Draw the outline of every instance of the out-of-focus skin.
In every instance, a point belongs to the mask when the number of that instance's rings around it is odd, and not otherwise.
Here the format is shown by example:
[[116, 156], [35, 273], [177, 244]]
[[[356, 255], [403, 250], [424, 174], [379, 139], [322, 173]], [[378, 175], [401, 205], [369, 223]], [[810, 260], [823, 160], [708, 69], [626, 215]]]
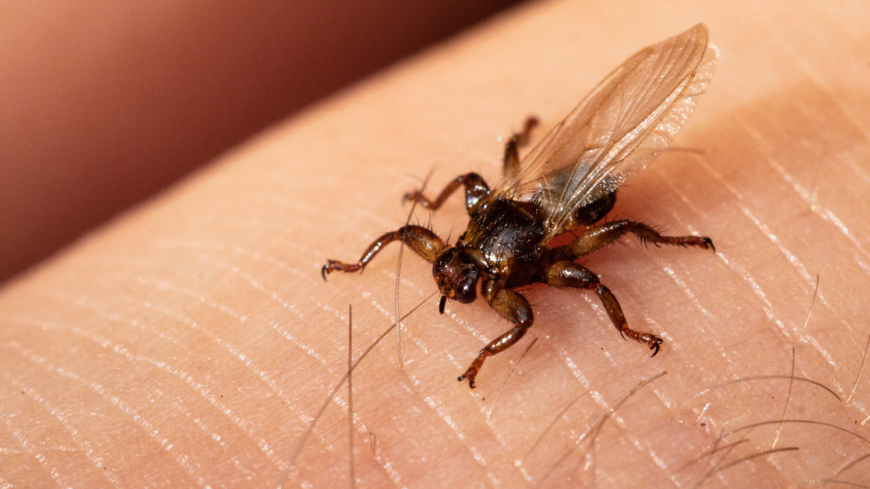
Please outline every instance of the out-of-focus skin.
[[[856, 383], [868, 334], [865, 305], [870, 283], [870, 142], [869, 44], [866, 5], [649, 2], [616, 5], [558, 1], [526, 7], [369, 81], [307, 112], [227, 155], [201, 174], [4, 288], [0, 301], [0, 483], [15, 486], [275, 487], [311, 420], [347, 368], [347, 306], [352, 303], [355, 358], [392, 322], [397, 247], [383, 251], [362, 275], [319, 276], [327, 257], [355, 258], [372, 239], [406, 220], [399, 199], [434, 167], [430, 190], [469, 170], [496, 181], [503, 141], [530, 113], [540, 117], [545, 127], [560, 120], [608, 71], [639, 49], [705, 21], [721, 53], [717, 75], [670, 150], [620, 190], [613, 218], [637, 218], [676, 234], [702, 234], [714, 240], [718, 253], [671, 248], [645, 249], [630, 237], [584, 260], [619, 298], [630, 325], [664, 337], [660, 355], [620, 339], [594, 295], [536, 287], [526, 291], [537, 321], [518, 346], [489, 360], [473, 392], [455, 380], [483, 345], [509, 328], [484, 304], [449, 304], [443, 317], [433, 297], [403, 323], [404, 370], [397, 361], [395, 335], [389, 334], [354, 372], [354, 461], [358, 487], [694, 487], [786, 487], [826, 478], [868, 485], [868, 459], [846, 466], [870, 452], [870, 372]], [[341, 487], [349, 484], [347, 394], [343, 389], [325, 411], [294, 463], [285, 487]], [[400, 308], [405, 313], [436, 290], [429, 265], [405, 250]], [[468, 219], [458, 195], [431, 217], [435, 232], [456, 237]], [[516, 359], [535, 337], [537, 341], [495, 398]], [[612, 413], [607, 410], [643, 381], [668, 373], [639, 389]], [[747, 381], [706, 392], [723, 382], [753, 377]]]
[[458, 1], [411, 3], [400, 0], [351, 1], [328, 0], [239, 2], [223, 0], [102, 2], [90, 0], [58, 3], [38, 1], [0, 3], [0, 238], [0, 282], [12, 276], [132, 204], [137, 203], [261, 129], [345, 85], [493, 13], [517, 0]]

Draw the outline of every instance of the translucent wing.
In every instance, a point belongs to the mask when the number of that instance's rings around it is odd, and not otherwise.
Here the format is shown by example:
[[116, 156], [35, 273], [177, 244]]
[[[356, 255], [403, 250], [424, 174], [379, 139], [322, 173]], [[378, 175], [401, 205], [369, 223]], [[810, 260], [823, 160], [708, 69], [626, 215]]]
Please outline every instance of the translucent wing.
[[551, 236], [562, 233], [575, 209], [614, 191], [618, 186], [640, 171], [663, 151], [694, 110], [697, 96], [703, 92], [715, 69], [717, 51], [712, 45], [708, 50], [708, 28], [703, 24], [698, 24], [685, 32], [644, 49], [632, 56], [612, 72], [558, 125], [522, 160], [518, 175], [502, 182], [496, 190], [515, 197], [537, 198], [548, 213], [548, 229]]

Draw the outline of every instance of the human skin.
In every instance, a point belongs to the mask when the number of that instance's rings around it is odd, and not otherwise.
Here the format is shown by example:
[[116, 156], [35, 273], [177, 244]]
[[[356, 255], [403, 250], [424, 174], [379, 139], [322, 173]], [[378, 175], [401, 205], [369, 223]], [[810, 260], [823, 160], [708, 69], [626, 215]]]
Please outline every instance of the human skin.
[[[340, 389], [305, 440], [305, 430], [347, 370], [348, 306], [353, 305], [353, 355], [356, 360], [393, 322], [397, 244], [386, 248], [362, 274], [319, 276], [325, 259], [355, 260], [374, 238], [403, 224], [407, 216], [399, 198], [432, 171], [426, 192], [431, 195], [461, 172], [478, 171], [491, 183], [498, 181], [502, 140], [531, 113], [551, 127], [599, 80], [632, 52], [705, 21], [721, 54], [716, 77], [670, 150], [620, 190], [612, 218], [636, 218], [673, 233], [711, 236], [718, 252], [677, 248], [644, 248], [631, 236], [582, 260], [619, 298], [631, 326], [663, 336], [664, 348], [654, 359], [642, 345], [622, 341], [594, 296], [587, 292], [536, 287], [524, 291], [535, 309], [535, 325], [518, 345], [486, 362], [473, 392], [455, 380], [484, 345], [510, 327], [484, 303], [450, 304], [442, 317], [432, 297], [402, 323], [402, 364], [391, 332], [361, 361], [353, 376], [353, 464], [358, 487], [693, 487], [788, 487], [825, 478], [869, 485], [867, 460], [842, 468], [870, 452], [870, 373], [859, 377], [868, 332], [863, 306], [870, 285], [868, 167], [868, 49], [865, 5], [727, 5], [690, 3], [597, 5], [562, 2], [530, 6], [393, 69], [253, 140], [184, 184], [128, 215], [5, 288], [0, 297], [0, 414], [0, 486], [75, 487], [276, 487], [287, 470], [286, 488], [349, 486], [348, 391]], [[435, 291], [430, 265], [404, 250], [399, 309], [406, 314]], [[455, 239], [467, 219], [458, 194], [430, 218], [435, 232]]]
[[411, 4], [403, 0], [260, 0], [252, 3], [229, 0], [136, 0], [108, 3], [98, 0], [62, 2], [39, 1], [0, 2], [0, 178], [0, 283], [115, 215], [150, 196], [264, 128], [356, 80], [488, 16], [513, 2], [509, 0], [480, 0], [472, 3], [455, 0]]

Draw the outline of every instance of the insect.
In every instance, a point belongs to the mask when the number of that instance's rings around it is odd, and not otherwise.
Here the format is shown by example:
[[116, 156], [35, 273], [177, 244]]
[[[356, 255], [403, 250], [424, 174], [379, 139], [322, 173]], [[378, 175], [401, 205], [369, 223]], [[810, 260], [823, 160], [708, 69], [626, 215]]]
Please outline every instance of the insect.
[[[324, 281], [328, 273], [361, 271], [389, 242], [400, 241], [433, 265], [433, 275], [441, 296], [439, 311], [443, 314], [447, 299], [465, 304], [476, 301], [477, 293], [502, 317], [514, 324], [511, 329], [485, 346], [458, 381], [468, 380], [471, 389], [486, 358], [506, 350], [522, 338], [534, 321], [533, 311], [527, 299], [516, 289], [539, 282], [555, 287], [585, 289], [595, 292], [621, 335], [646, 345], [656, 356], [664, 340], [656, 335], [631, 329], [614, 294], [601, 282], [596, 274], [574, 261], [632, 232], [645, 244], [692, 246], [715, 251], [711, 238], [696, 236], [664, 236], [644, 223], [629, 220], [601, 221], [614, 206], [617, 188], [658, 156], [688, 119], [714, 72], [717, 50], [708, 46], [708, 28], [700, 23], [685, 32], [638, 51], [608, 75], [578, 106], [520, 161], [518, 148], [527, 141], [536, 121], [530, 117], [523, 131], [514, 135], [506, 144], [503, 162], [504, 180], [492, 190], [477, 173], [467, 173], [452, 180], [433, 201], [418, 191], [407, 192], [403, 200], [412, 201], [435, 212], [455, 190], [464, 186], [469, 225], [452, 247], [428, 228], [408, 224], [373, 241], [356, 264], [330, 260], [321, 268]], [[569, 245], [548, 247], [551, 240], [564, 232], [581, 229]]]

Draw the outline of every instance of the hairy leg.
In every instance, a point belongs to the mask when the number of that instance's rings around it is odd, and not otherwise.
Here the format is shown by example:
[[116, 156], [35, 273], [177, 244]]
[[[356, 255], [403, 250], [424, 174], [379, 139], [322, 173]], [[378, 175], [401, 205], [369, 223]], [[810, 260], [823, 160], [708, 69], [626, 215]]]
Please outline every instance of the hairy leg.
[[434, 262], [445, 247], [445, 242], [430, 230], [416, 225], [409, 225], [383, 235], [370, 244], [357, 263], [346, 263], [335, 260], [328, 260], [327, 264], [322, 267], [321, 272], [323, 279], [326, 280], [326, 276], [334, 271], [339, 271], [348, 273], [364, 270], [365, 266], [388, 244], [397, 241], [402, 241], [415, 252], [430, 263]]
[[623, 337], [627, 337], [636, 341], [647, 345], [654, 352], [652, 356], [656, 355], [659, 351], [662, 339], [652, 334], [635, 331], [629, 327], [617, 299], [607, 287], [600, 283], [599, 278], [595, 273], [580, 265], [569, 261], [560, 261], [548, 265], [542, 272], [539, 280], [553, 287], [586, 289], [594, 291], [601, 301], [611, 321]]
[[532, 131], [539, 123], [538, 119], [532, 116], [527, 118], [524, 123], [523, 131], [513, 134], [506, 144], [503, 159], [503, 174], [506, 179], [511, 179], [515, 177], [519, 171], [519, 165], [520, 161], [518, 148], [528, 144], [530, 140]]
[[572, 258], [579, 258], [603, 247], [619, 239], [629, 232], [633, 233], [645, 244], [651, 243], [657, 246], [661, 244], [685, 246], [694, 246], [715, 251], [711, 238], [697, 236], [687, 236], [677, 237], [663, 236], [653, 228], [641, 222], [626, 220], [620, 220], [599, 225], [589, 229], [582, 233], [569, 245], [561, 251]]
[[527, 300], [518, 292], [507, 289], [497, 289], [492, 281], [483, 284], [484, 297], [492, 308], [502, 317], [510, 321], [515, 325], [512, 329], [498, 337], [481, 350], [478, 356], [464, 374], [457, 378], [460, 382], [468, 378], [470, 388], [475, 388], [475, 379], [487, 357], [497, 354], [509, 348], [522, 338], [533, 323], [533, 315], [531, 307]]
[[407, 192], [403, 197], [403, 202], [409, 201], [418, 203], [422, 207], [434, 211], [441, 207], [446, 200], [451, 194], [461, 186], [464, 186], [466, 190], [466, 206], [469, 211], [483, 198], [490, 194], [490, 190], [488, 186], [481, 176], [474, 172], [461, 175], [449, 183], [440, 193], [436, 199], [432, 201], [427, 198], [418, 190]]
[[[451, 194], [457, 190], [460, 186], [464, 186], [466, 190], [466, 206], [469, 211], [483, 198], [489, 195], [490, 189], [481, 176], [474, 172], [462, 175], [452, 181], [442, 190], [434, 201], [427, 198], [418, 190], [407, 192], [403, 197], [403, 202], [416, 202], [424, 208], [434, 211], [441, 207]], [[525, 122], [523, 130], [513, 135], [506, 143], [503, 162], [504, 177], [509, 178], [518, 171], [519, 159], [518, 148], [528, 144], [532, 130], [537, 126], [538, 120], [534, 117], [528, 117]]]

